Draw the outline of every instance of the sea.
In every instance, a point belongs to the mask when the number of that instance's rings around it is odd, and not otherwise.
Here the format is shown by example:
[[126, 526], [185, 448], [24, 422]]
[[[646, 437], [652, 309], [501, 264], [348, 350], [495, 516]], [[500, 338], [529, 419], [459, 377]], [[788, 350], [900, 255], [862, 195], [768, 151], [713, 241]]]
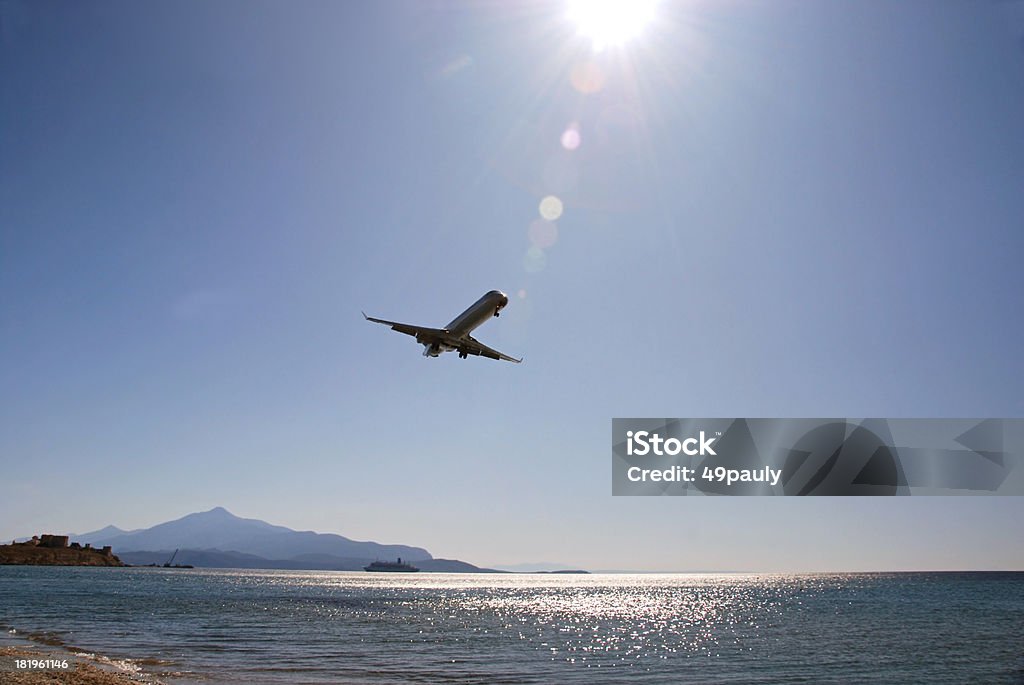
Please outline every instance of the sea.
[[338, 683], [673, 683], [1024, 683], [1024, 573], [870, 573], [788, 575], [690, 574], [375, 574], [346, 572], [0, 566], [0, 646], [27, 640], [46, 649], [81, 654], [165, 683]]

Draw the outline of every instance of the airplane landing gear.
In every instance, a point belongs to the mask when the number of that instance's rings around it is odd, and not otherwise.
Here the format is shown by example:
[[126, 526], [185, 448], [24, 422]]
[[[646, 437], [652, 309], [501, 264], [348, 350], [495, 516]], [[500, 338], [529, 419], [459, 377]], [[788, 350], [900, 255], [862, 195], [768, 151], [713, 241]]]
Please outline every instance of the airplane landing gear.
[[468, 358], [468, 353], [463, 351], [459, 351], [458, 354], [459, 354], [459, 358], [464, 359]]

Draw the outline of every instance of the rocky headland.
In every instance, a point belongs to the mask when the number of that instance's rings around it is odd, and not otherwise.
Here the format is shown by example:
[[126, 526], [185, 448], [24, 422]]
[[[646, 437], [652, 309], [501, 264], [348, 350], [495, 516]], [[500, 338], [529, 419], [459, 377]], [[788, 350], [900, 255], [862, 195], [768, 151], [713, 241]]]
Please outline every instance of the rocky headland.
[[43, 534], [24, 542], [13, 542], [8, 545], [0, 545], [0, 565], [47, 565], [70, 566], [122, 566], [126, 565], [112, 552], [111, 547], [94, 548], [89, 544], [69, 543], [68, 536]]

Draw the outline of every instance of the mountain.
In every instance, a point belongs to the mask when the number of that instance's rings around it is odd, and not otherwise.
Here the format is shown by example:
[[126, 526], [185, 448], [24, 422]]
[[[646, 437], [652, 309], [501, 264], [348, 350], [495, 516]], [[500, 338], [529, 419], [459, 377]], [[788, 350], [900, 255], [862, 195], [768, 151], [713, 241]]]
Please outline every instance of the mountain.
[[[296, 570], [328, 570], [351, 571], [361, 570], [369, 561], [336, 557], [328, 559], [311, 560], [307, 559], [270, 559], [254, 555], [230, 551], [181, 549], [174, 556], [174, 564], [190, 565], [201, 568], [240, 568]], [[123, 552], [121, 557], [124, 562], [137, 566], [162, 565], [169, 560], [173, 551], [147, 551]]]
[[[352, 563], [400, 557], [411, 560], [433, 559], [431, 554], [423, 548], [401, 545], [390, 545], [373, 542], [355, 541], [336, 534], [321, 534], [310, 531], [298, 531], [257, 520], [237, 517], [220, 506], [208, 511], [190, 514], [179, 519], [136, 531], [126, 532], [111, 526], [92, 533], [74, 537], [75, 541], [89, 542], [94, 546], [110, 545], [116, 554], [132, 552], [166, 552], [180, 548], [195, 551], [233, 552], [273, 560], [288, 560], [310, 555], [326, 555]], [[177, 559], [181, 563], [190, 563]]]
[[94, 542], [130, 533], [137, 531], [126, 531], [112, 525], [109, 525], [99, 530], [81, 534], [69, 534], [70, 538], [83, 544], [88, 543], [92, 544]]
[[[235, 568], [305, 570], [361, 571], [372, 560], [344, 558], [328, 555], [304, 555], [290, 559], [270, 559], [254, 555], [216, 550], [199, 550], [181, 549], [174, 557], [175, 564], [191, 565], [201, 568]], [[422, 572], [492, 573], [504, 572], [481, 568], [463, 561], [440, 559], [424, 559], [413, 562]], [[171, 551], [121, 552], [120, 560], [135, 566], [162, 565], [171, 557]]]
[[299, 531], [257, 520], [238, 517], [220, 506], [208, 511], [195, 513], [145, 529], [126, 531], [111, 525], [96, 531], [70, 536], [73, 541], [99, 548], [110, 545], [117, 556], [126, 563], [139, 566], [162, 565], [174, 555], [174, 563], [209, 568], [298, 569], [352, 571], [361, 570], [372, 561], [402, 558], [426, 572], [499, 573], [505, 572], [480, 567], [458, 560], [436, 559], [424, 548], [352, 540], [341, 535]]

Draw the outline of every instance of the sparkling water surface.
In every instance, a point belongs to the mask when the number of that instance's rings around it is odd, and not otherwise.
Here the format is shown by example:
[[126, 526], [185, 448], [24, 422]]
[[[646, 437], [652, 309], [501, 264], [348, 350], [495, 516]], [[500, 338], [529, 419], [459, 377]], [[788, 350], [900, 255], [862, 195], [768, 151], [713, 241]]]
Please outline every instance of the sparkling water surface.
[[1024, 573], [945, 573], [782, 575], [549, 575], [385, 574], [197, 569], [24, 567], [0, 567], [0, 622], [8, 632], [135, 665], [167, 682], [242, 683], [580, 683], [603, 682], [670, 683], [912, 683], [1024, 683]]

